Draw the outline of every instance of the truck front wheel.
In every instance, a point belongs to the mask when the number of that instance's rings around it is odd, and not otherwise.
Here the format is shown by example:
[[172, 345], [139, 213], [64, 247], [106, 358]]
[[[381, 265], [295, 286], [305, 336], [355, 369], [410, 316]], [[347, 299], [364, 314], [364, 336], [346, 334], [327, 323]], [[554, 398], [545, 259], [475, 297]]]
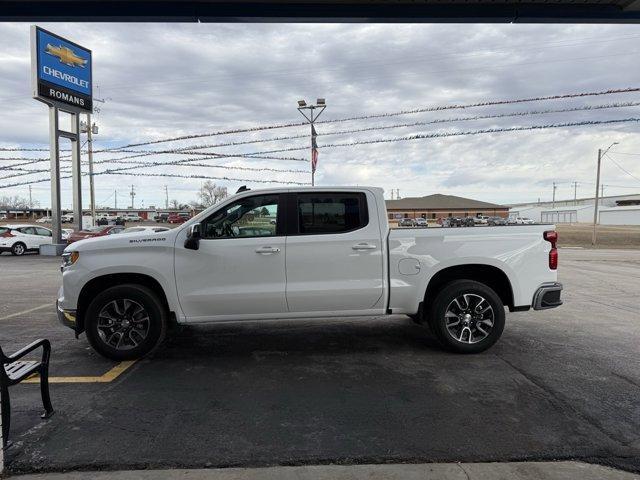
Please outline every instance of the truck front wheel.
[[437, 295], [431, 305], [428, 318], [430, 326], [442, 344], [450, 350], [460, 353], [479, 353], [491, 347], [501, 336], [504, 328], [505, 320], [505, 313], [503, 303], [497, 294], [489, 287], [479, 282], [468, 280], [458, 280], [445, 285]]
[[112, 360], [130, 360], [140, 358], [154, 350], [163, 340], [166, 332], [167, 314], [165, 307], [156, 294], [148, 288], [138, 284], [127, 284], [108, 288], [96, 296], [87, 309], [85, 319], [85, 329], [89, 342], [98, 353]]

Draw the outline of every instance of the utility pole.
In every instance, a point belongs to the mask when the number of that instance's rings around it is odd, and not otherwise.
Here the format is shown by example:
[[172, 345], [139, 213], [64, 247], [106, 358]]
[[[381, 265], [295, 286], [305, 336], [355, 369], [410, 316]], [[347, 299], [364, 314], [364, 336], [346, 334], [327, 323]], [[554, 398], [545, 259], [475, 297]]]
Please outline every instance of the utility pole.
[[117, 202], [117, 190], [114, 190], [114, 194], [115, 202], [114, 208], [117, 210], [118, 207]]
[[603, 184], [601, 184], [601, 194], [600, 196], [601, 198], [602, 203], [604, 199], [604, 189], [605, 185]]
[[600, 182], [601, 160], [603, 156], [607, 153], [609, 149], [618, 144], [618, 142], [613, 142], [603, 153], [602, 149], [598, 149], [597, 166], [596, 186], [594, 208], [593, 232], [592, 235], [592, 246], [596, 246], [597, 236], [598, 210], [599, 199], [598, 196], [600, 188]]
[[399, 188], [397, 188], [396, 191], [396, 198], [398, 201], [401, 197], [400, 198]]
[[[318, 98], [315, 105], [307, 105], [306, 100], [298, 100], [298, 110], [302, 116], [306, 119], [310, 126], [311, 139], [310, 146], [310, 151], [311, 155], [310, 159], [311, 171], [311, 183], [313, 187], [315, 183], [315, 170], [316, 172], [318, 154], [316, 140], [316, 133], [314, 123], [326, 108], [326, 102], [324, 98]], [[310, 114], [308, 116], [303, 110], [309, 110]], [[320, 110], [314, 115], [314, 110]]]
[[553, 190], [552, 205], [552, 209], [556, 208], [555, 207], [555, 203], [556, 193], [557, 187], [556, 182], [553, 182]]
[[134, 198], [136, 194], [134, 189], [134, 185], [132, 183], [131, 188], [131, 193], [130, 191], [131, 200], [131, 209], [134, 209]]
[[32, 208], [33, 210], [32, 193], [32, 188], [31, 184], [28, 185], [29, 191], [29, 206], [32, 219], [33, 217], [33, 213]]
[[578, 182], [576, 181], [574, 181], [574, 205], [577, 205], [577, 188]]
[[164, 187], [165, 189], [165, 209], [168, 209], [169, 207], [169, 200], [168, 191], [168, 187], [165, 183]]
[[98, 133], [98, 129], [97, 125], [91, 123], [91, 113], [86, 113], [86, 123], [81, 124], [81, 129], [82, 133], [87, 133], [87, 148], [89, 168], [90, 205], [91, 214], [93, 223], [95, 226], [96, 219], [95, 196], [93, 164], [93, 156], [92, 135]]
[[599, 197], [598, 199], [600, 176], [601, 164], [602, 150], [598, 149], [597, 167], [596, 188], [595, 195], [594, 216], [593, 225], [592, 242], [592, 246], [596, 246], [597, 236], [597, 231], [596, 227], [598, 218], [597, 219], [598, 213], [598, 207]]

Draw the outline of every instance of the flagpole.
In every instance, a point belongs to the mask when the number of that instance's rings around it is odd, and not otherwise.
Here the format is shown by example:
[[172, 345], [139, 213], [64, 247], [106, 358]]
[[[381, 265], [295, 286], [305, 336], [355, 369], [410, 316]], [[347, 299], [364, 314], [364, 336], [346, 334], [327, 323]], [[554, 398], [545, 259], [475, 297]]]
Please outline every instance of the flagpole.
[[311, 178], [311, 185], [314, 186], [315, 168], [314, 170], [313, 162], [313, 158], [314, 154], [313, 149], [313, 129], [314, 131], [313, 122], [313, 110], [311, 110], [311, 114], [312, 120], [310, 124], [311, 131], [310, 146], [311, 146], [310, 151], [310, 156]]

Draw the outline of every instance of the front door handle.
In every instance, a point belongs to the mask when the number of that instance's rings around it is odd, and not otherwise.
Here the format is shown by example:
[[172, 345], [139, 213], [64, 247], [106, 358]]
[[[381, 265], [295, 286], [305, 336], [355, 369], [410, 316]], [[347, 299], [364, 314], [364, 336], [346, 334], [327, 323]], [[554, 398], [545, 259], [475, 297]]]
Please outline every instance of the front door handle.
[[263, 246], [256, 249], [255, 252], [261, 254], [271, 254], [278, 253], [280, 252], [280, 248], [267, 246]]
[[366, 250], [373, 250], [377, 249], [377, 246], [371, 244], [365, 243], [358, 243], [360, 244], [353, 245], [352, 248], [354, 250], [361, 250], [359, 251]]

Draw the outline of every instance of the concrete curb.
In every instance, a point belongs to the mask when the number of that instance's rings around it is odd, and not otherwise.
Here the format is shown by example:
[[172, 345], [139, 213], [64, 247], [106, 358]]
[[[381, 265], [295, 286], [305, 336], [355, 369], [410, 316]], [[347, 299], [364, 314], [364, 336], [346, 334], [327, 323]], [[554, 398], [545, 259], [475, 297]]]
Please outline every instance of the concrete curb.
[[22, 480], [83, 480], [88, 478], [99, 480], [266, 480], [468, 480], [640, 480], [640, 475], [613, 469], [605, 466], [567, 461], [561, 462], [466, 463], [401, 464], [387, 465], [359, 465], [347, 466], [339, 465], [255, 468], [149, 470], [106, 472], [77, 472], [22, 475], [11, 478]]

